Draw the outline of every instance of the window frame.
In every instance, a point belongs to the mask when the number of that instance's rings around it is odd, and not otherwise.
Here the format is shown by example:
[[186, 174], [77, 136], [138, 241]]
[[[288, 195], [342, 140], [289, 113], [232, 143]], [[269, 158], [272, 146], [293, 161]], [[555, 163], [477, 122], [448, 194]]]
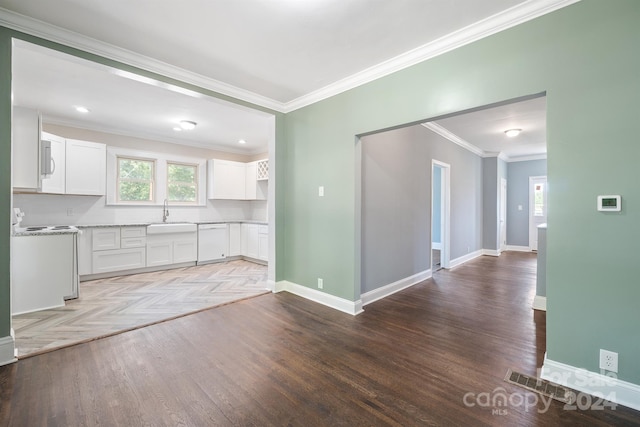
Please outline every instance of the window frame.
[[[190, 206], [199, 204], [200, 175], [200, 164], [196, 163], [168, 159], [166, 162], [166, 167], [165, 196], [168, 202], [174, 205], [179, 205]], [[195, 199], [192, 201], [183, 201], [173, 200], [169, 198], [169, 187], [172, 182], [169, 177], [169, 169], [171, 165], [186, 166], [193, 167], [194, 169]]]
[[[116, 204], [145, 205], [152, 205], [156, 204], [157, 184], [157, 178], [158, 170], [157, 159], [144, 157], [121, 154], [117, 154], [116, 157], [116, 167], [115, 176], [116, 180], [115, 185], [115, 198]], [[120, 172], [120, 159], [145, 162], [151, 163], [152, 169], [150, 184], [151, 199], [149, 200], [142, 201], [122, 200], [120, 193], [120, 185], [121, 181]], [[133, 181], [148, 182], [145, 180], [130, 180]]]

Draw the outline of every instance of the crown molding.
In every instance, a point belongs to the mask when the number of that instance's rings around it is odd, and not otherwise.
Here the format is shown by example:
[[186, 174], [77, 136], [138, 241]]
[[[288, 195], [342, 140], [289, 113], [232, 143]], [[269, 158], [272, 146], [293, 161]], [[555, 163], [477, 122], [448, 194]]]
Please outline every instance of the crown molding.
[[424, 127], [452, 142], [481, 157], [487, 157], [487, 153], [485, 151], [466, 141], [442, 126], [434, 122], [429, 122], [420, 124]]
[[371, 67], [360, 72], [286, 103], [284, 112], [287, 113], [346, 91], [445, 53], [549, 13], [578, 2], [579, 0], [529, 0], [510, 8], [414, 49]]
[[181, 68], [41, 21], [8, 10], [0, 7], [0, 25], [18, 31], [55, 42], [171, 78], [282, 113], [287, 113], [362, 85], [494, 34], [575, 3], [581, 0], [529, 0], [402, 54], [288, 102], [281, 102]]
[[540, 153], [542, 154], [537, 154], [518, 156], [511, 157], [506, 161], [511, 162], [531, 161], [534, 160], [546, 160], [547, 158], [547, 154], [545, 153]]
[[284, 103], [275, 100], [181, 68], [86, 36], [11, 11], [0, 7], [0, 25], [18, 31], [71, 47], [109, 59], [152, 72], [244, 101], [279, 112], [284, 112]]

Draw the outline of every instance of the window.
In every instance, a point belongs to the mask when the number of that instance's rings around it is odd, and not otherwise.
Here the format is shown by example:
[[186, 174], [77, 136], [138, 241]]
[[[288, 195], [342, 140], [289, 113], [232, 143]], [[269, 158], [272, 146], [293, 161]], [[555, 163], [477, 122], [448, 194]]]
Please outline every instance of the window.
[[198, 165], [181, 163], [167, 162], [167, 201], [189, 204], [193, 204], [197, 203], [198, 197]]
[[123, 157], [117, 157], [117, 202], [150, 203], [154, 201], [155, 162], [151, 160]]

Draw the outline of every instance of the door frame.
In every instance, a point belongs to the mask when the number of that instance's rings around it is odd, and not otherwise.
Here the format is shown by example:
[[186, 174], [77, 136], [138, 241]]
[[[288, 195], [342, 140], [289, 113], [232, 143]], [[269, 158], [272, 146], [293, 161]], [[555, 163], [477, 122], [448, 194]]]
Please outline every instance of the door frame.
[[[451, 165], [432, 158], [431, 179], [431, 211], [433, 208], [433, 184], [434, 172], [436, 167], [441, 169], [441, 262], [441, 267], [446, 269], [450, 268], [450, 173]], [[432, 236], [430, 236], [430, 261], [431, 269], [433, 269], [433, 249]], [[430, 234], [433, 230], [433, 215], [431, 215], [431, 221]]]
[[507, 199], [507, 179], [502, 176], [500, 180], [499, 203], [499, 228], [498, 233], [499, 243], [498, 248], [499, 252], [505, 251], [507, 247]]
[[[529, 176], [529, 216], [528, 220], [529, 228], [529, 250], [532, 251], [537, 250], [537, 244], [535, 250], [533, 243], [537, 236], [537, 228], [534, 223], [534, 192], [533, 187], [536, 182], [540, 182], [544, 181], [545, 185], [545, 193], [548, 193], [548, 187], [547, 176], [546, 175], [542, 176]], [[547, 211], [548, 195], [545, 201], [545, 211]], [[545, 212], [545, 218], [547, 213]]]

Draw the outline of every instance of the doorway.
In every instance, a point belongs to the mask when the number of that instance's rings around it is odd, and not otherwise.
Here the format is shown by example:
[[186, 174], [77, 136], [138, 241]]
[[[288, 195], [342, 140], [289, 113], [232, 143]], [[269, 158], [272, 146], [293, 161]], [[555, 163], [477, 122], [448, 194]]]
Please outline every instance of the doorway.
[[548, 191], [547, 176], [532, 176], [529, 179], [529, 244], [531, 251], [537, 251], [538, 245], [538, 226], [547, 222], [547, 193]]
[[434, 272], [442, 268], [448, 268], [450, 259], [449, 237], [450, 209], [450, 165], [436, 160], [432, 160], [431, 217], [431, 270]]
[[501, 178], [500, 193], [500, 199], [499, 228], [499, 251], [501, 252], [507, 250], [506, 238], [507, 240], [507, 206], [506, 202], [507, 194], [507, 181], [505, 178]]

